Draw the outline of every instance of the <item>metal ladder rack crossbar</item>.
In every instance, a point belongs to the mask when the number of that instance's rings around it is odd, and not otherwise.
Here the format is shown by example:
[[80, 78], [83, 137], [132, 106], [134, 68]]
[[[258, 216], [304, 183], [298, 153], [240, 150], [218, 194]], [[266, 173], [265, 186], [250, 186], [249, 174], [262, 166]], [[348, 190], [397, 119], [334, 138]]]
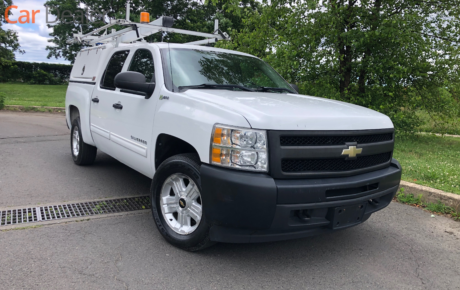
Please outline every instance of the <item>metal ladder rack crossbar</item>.
[[[131, 43], [139, 40], [156, 33], [161, 32], [166, 32], [190, 35], [207, 38], [206, 39], [187, 43], [186, 44], [202, 45], [203, 44], [215, 43], [219, 40], [231, 40], [227, 33], [220, 31], [218, 27], [218, 19], [215, 20], [214, 33], [205, 33], [180, 29], [158, 25], [163, 22], [163, 17], [160, 18], [149, 23], [138, 23], [123, 19], [112, 20], [109, 24], [105, 25], [86, 34], [80, 33], [73, 35], [73, 39], [69, 40], [68, 43], [84, 43], [93, 46], [95, 46], [100, 43], [106, 44], [107, 43], [113, 43], [116, 47], [120, 43]], [[126, 28], [118, 31], [112, 31], [111, 33], [107, 33], [109, 28], [116, 25], [130, 26]], [[94, 35], [97, 33], [102, 31], [107, 30], [103, 35]]]

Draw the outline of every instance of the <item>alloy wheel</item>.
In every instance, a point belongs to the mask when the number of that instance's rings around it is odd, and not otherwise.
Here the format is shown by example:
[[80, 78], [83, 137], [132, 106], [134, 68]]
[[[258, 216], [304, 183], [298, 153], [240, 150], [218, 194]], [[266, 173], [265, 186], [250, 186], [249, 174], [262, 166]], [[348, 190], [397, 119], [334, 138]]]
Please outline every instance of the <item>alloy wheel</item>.
[[202, 202], [199, 189], [193, 180], [185, 174], [176, 173], [167, 178], [164, 183], [161, 190], [160, 201], [161, 211], [164, 218], [170, 228], [175, 232], [182, 235], [187, 235], [193, 233], [199, 225], [202, 217]]

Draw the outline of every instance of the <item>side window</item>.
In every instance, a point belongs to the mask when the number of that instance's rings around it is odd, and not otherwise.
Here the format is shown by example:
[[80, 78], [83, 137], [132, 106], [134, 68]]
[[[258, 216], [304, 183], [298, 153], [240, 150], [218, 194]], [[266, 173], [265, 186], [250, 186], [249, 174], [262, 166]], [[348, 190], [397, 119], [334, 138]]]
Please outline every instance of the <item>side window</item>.
[[128, 71], [133, 71], [138, 72], [144, 74], [146, 78], [146, 82], [150, 83], [155, 81], [154, 78], [154, 64], [152, 55], [150, 51], [146, 49], [140, 49], [135, 52], [135, 53], [130, 64]]
[[117, 74], [120, 73], [122, 69], [128, 55], [129, 54], [129, 50], [125, 51], [119, 51], [113, 54], [113, 55], [109, 61], [106, 69], [101, 83], [101, 87], [105, 89], [115, 90], [115, 88], [114, 79]]

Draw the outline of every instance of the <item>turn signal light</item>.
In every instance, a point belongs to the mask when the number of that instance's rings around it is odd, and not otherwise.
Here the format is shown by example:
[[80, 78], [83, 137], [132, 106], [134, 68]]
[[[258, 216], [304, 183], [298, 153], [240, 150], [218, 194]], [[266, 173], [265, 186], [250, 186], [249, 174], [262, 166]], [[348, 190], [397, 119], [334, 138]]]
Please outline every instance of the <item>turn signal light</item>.
[[231, 146], [231, 129], [223, 128], [219, 127], [215, 127], [213, 137], [213, 143], [214, 145], [227, 146]]
[[222, 162], [221, 161], [221, 149], [217, 148], [212, 148], [212, 161], [218, 163]]

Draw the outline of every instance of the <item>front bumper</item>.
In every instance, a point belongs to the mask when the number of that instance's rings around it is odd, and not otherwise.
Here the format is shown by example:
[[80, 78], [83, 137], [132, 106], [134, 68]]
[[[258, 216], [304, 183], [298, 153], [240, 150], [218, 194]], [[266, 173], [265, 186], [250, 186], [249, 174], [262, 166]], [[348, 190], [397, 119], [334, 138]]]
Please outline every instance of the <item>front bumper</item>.
[[[204, 215], [211, 225], [210, 236], [212, 241], [236, 243], [247, 243], [276, 241], [309, 236], [350, 227], [366, 221], [371, 214], [386, 207], [391, 201], [398, 189], [401, 177], [401, 165], [393, 158], [391, 167], [350, 177], [290, 180], [277, 180], [266, 174], [238, 171], [202, 164], [201, 171], [202, 196], [206, 204], [204, 208]], [[337, 211], [345, 209], [350, 210], [358, 205], [361, 210], [352, 216], [353, 220], [339, 221]]]

